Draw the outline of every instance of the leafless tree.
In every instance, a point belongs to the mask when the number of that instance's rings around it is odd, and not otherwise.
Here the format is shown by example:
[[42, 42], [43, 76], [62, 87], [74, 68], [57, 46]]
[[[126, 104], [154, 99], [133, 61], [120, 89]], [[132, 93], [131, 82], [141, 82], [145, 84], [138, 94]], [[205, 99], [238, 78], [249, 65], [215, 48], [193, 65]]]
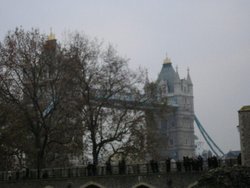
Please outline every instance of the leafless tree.
[[[66, 89], [70, 90], [71, 84], [69, 78], [72, 76], [68, 70], [69, 66], [63, 55], [64, 51], [57, 45], [55, 40], [48, 40], [44, 35], [40, 34], [38, 30], [26, 31], [17, 28], [14, 32], [9, 32], [5, 38], [3, 43], [0, 43], [0, 97], [2, 104], [10, 105], [14, 109], [11, 113], [16, 113], [17, 123], [11, 123], [8, 130], [13, 130], [11, 134], [15, 132], [22, 137], [22, 130], [27, 133], [24, 138], [29, 144], [25, 146], [25, 153], [29, 159], [33, 160], [38, 170], [38, 177], [40, 177], [40, 169], [45, 166], [46, 157], [52, 144], [66, 144], [70, 142], [72, 138], [69, 130], [74, 130], [73, 123], [69, 120], [75, 118], [64, 115], [69, 113], [69, 108], [66, 104], [68, 96]], [[18, 142], [18, 139], [11, 142]], [[26, 150], [30, 147], [30, 151]]]
[[127, 59], [120, 57], [112, 46], [105, 47], [96, 40], [91, 40], [85, 36], [77, 33], [72, 35], [66, 48], [70, 54], [70, 62], [75, 64], [76, 81], [78, 86], [77, 91], [77, 109], [81, 114], [83, 127], [85, 128], [83, 138], [94, 164], [98, 164], [100, 158], [104, 159], [116, 153], [128, 154], [136, 151], [142, 150], [144, 146], [143, 135], [145, 128], [145, 119], [143, 107], [147, 100], [142, 93], [143, 87], [145, 83], [145, 72], [141, 71], [135, 72], [128, 68]]
[[144, 87], [146, 80], [146, 75], [144, 71], [132, 71], [128, 66], [128, 60], [119, 56], [114, 48], [110, 45], [106, 47], [96, 40], [91, 40], [86, 36], [76, 33], [70, 36], [68, 42], [61, 46], [53, 38], [49, 40], [37, 30], [27, 31], [18, 28], [13, 32], [8, 33], [3, 43], [0, 43], [0, 104], [8, 109], [7, 122], [1, 126], [0, 139], [2, 135], [6, 135], [4, 140], [8, 141], [7, 136], [13, 140], [11, 144], [5, 143], [19, 153], [25, 153], [26, 157], [35, 164], [38, 171], [38, 177], [40, 177], [40, 169], [48, 165], [53, 167], [53, 161], [59, 161], [58, 165], [62, 165], [62, 161], [70, 153], [76, 154], [82, 153], [93, 160], [93, 164], [97, 165], [100, 159], [104, 160], [108, 158], [120, 155], [135, 159], [144, 158], [149, 151], [148, 147], [151, 143], [145, 117], [145, 111], [149, 111], [159, 107], [159, 103], [153, 104], [155, 100], [155, 87], [148, 87], [149, 94], [144, 94]]

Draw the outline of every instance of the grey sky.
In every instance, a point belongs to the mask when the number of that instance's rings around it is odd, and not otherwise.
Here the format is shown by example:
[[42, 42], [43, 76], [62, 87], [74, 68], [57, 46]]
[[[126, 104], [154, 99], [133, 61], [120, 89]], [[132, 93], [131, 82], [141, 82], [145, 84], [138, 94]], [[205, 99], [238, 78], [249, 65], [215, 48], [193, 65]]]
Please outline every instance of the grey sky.
[[194, 86], [194, 93], [195, 111], [200, 120], [219, 146], [225, 151], [239, 149], [239, 135], [236, 128], [238, 124], [238, 111], [242, 105], [250, 104], [250, 4], [250, 0], [131, 0], [52, 0], [45, 0], [41, 1], [35, 0], [0, 0], [0, 39], [2, 40], [8, 30], [13, 30], [17, 25], [27, 29], [34, 27], [45, 33], [49, 33], [51, 26], [58, 39], [62, 38], [64, 31], [83, 31], [88, 35], [114, 44], [121, 55], [130, 58], [130, 67], [134, 69], [139, 66], [147, 68], [151, 79], [155, 79], [160, 71], [166, 51], [172, 60], [174, 66], [178, 65], [181, 78], [186, 76], [186, 70], [188, 66]]

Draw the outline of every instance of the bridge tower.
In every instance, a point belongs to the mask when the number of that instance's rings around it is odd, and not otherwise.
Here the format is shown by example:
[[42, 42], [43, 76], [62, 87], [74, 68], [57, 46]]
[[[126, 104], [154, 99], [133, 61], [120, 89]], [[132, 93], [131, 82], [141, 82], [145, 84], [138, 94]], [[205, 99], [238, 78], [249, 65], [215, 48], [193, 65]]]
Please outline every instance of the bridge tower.
[[[165, 145], [167, 149], [159, 151], [161, 158], [171, 157], [177, 160], [182, 160], [183, 156], [187, 156], [191, 157], [195, 155], [194, 134], [194, 116], [193, 93], [193, 86], [189, 72], [189, 69], [188, 69], [186, 78], [180, 79], [177, 67], [176, 72], [172, 66], [172, 62], [167, 56], [163, 63], [161, 71], [156, 82], [157, 83], [158, 99], [160, 100], [166, 96], [168, 104], [174, 110], [163, 112], [163, 116], [156, 113], [154, 115], [155, 119], [155, 126], [156, 130], [161, 137], [165, 137]], [[161, 147], [158, 148], [161, 149]]]

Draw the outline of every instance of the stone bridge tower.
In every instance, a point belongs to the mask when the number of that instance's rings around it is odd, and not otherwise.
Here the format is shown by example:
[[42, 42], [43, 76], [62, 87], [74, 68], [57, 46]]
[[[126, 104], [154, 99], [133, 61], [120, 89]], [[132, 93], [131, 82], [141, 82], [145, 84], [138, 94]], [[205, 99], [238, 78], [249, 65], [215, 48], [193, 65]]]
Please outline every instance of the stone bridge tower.
[[193, 86], [190, 75], [188, 70], [186, 78], [180, 79], [178, 71], [173, 69], [171, 60], [167, 56], [163, 63], [161, 71], [156, 82], [157, 86], [158, 95], [157, 96], [158, 100], [162, 100], [166, 96], [168, 104], [172, 110], [169, 110], [161, 115], [154, 111], [155, 125], [154, 124], [155, 130], [159, 135], [159, 137], [164, 138], [164, 144], [166, 149], [159, 147], [159, 152], [162, 159], [169, 157], [173, 158], [177, 160], [182, 160], [183, 156], [187, 156], [191, 157], [195, 155], [194, 134], [194, 115], [193, 92]]
[[244, 106], [238, 111], [239, 117], [239, 126], [238, 126], [240, 134], [241, 152], [242, 165], [250, 167], [250, 105], [246, 106]]

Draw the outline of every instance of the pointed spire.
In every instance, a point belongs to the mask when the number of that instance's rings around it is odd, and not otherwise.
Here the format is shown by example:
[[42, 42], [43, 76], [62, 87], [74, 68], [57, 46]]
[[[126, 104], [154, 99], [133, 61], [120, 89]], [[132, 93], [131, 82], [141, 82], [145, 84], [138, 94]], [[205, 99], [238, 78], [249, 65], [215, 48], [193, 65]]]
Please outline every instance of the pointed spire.
[[178, 71], [178, 66], [177, 64], [176, 69], [175, 74], [176, 72], [175, 77], [175, 78], [174, 82], [177, 83], [181, 82], [180, 81], [180, 79]]
[[149, 92], [149, 84], [150, 86], [148, 75], [148, 71], [146, 68], [146, 73], [145, 71], [146, 76], [145, 80], [144, 89], [145, 94], [149, 94], [150, 90]]
[[148, 84], [149, 82], [148, 74], [148, 70], [146, 68], [146, 83], [144, 84]]
[[176, 74], [178, 79], [180, 79], [178, 71], [178, 64], [176, 67]]
[[166, 52], [166, 58], [164, 60], [163, 64], [171, 64], [171, 60], [168, 56]]
[[50, 29], [50, 33], [48, 37], [48, 40], [55, 40], [56, 38], [55, 39], [55, 34], [53, 34], [52, 29], [51, 27]]
[[192, 84], [191, 78], [189, 73], [190, 71], [189, 66], [187, 69], [187, 80], [188, 84], [189, 84], [193, 85]]

